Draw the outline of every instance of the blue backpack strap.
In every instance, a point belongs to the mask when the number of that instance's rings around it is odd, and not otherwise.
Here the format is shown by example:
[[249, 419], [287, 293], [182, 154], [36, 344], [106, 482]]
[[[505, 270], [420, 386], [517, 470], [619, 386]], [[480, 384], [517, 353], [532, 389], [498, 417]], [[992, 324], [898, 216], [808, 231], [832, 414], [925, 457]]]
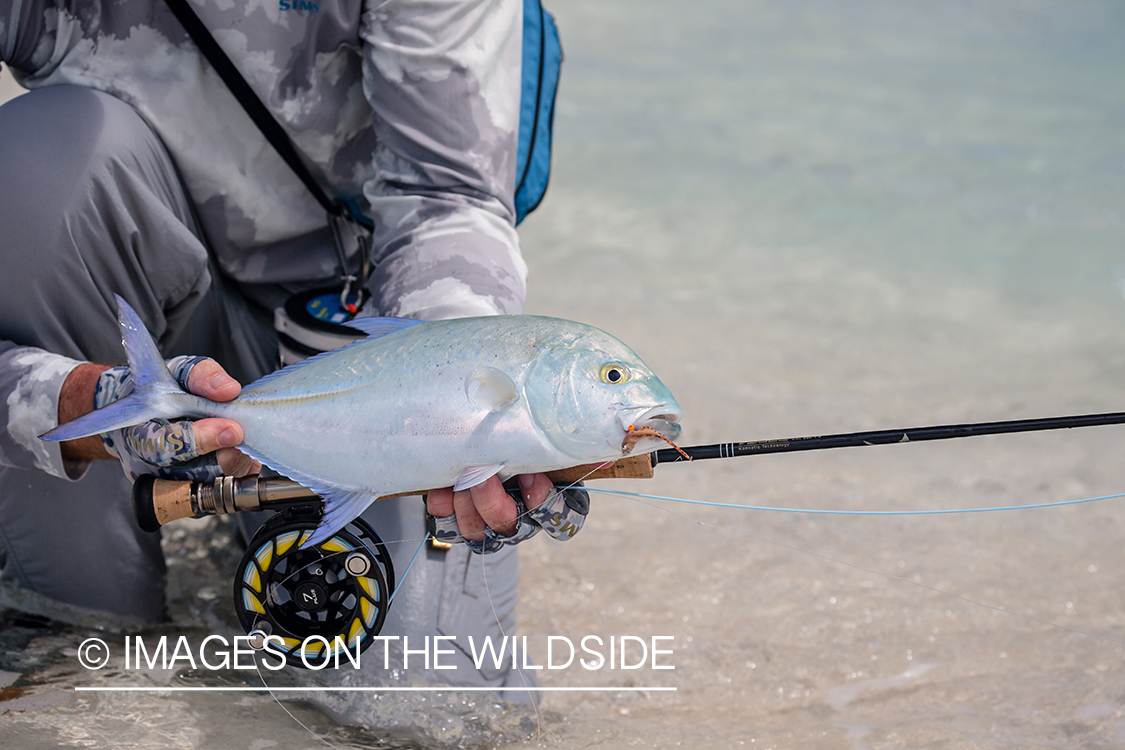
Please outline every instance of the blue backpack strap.
[[545, 193], [549, 178], [551, 162], [551, 142], [554, 108], [563, 54], [554, 18], [543, 9], [540, 0], [524, 0], [522, 78], [515, 199], [516, 223], [520, 223], [524, 217], [538, 206]]

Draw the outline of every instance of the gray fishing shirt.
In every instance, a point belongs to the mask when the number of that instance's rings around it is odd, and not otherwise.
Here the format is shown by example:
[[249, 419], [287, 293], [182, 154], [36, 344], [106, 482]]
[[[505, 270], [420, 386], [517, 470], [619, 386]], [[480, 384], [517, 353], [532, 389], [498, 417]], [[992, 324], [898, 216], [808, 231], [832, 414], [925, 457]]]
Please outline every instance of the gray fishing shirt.
[[[196, 13], [290, 137], [312, 173], [331, 196], [354, 198], [374, 223], [373, 256], [378, 265], [370, 283], [380, 314], [426, 319], [522, 312], [527, 269], [520, 255], [513, 208], [521, 76], [522, 4], [519, 0], [446, 0], [366, 2], [359, 0], [191, 0]], [[267, 142], [161, 0], [94, 1], [0, 0], [0, 60], [28, 89], [70, 83], [105, 91], [130, 104], [149, 122], [174, 158], [221, 271], [242, 283], [301, 284], [335, 278], [340, 271], [324, 211]], [[0, 341], [0, 463], [67, 476], [57, 447], [35, 437], [56, 424], [59, 389], [76, 362], [33, 348]]]

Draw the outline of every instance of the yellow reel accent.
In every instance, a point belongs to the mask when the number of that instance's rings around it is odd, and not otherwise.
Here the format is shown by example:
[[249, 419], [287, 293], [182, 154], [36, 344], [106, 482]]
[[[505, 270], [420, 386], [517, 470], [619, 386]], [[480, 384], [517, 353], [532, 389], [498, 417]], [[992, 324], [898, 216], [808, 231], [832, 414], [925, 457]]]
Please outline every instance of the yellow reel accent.
[[265, 609], [257, 598], [253, 594], [246, 590], [243, 590], [243, 602], [245, 609], [264, 615], [265, 613]]

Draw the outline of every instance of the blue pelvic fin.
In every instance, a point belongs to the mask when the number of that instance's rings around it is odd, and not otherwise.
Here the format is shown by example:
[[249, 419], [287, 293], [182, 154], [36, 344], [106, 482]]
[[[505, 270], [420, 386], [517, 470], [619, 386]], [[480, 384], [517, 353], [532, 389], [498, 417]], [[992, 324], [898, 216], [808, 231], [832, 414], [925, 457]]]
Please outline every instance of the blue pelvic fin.
[[157, 418], [169, 418], [181, 416], [206, 416], [198, 413], [199, 399], [183, 391], [170, 373], [154, 342], [135, 311], [120, 296], [116, 296], [118, 307], [118, 318], [127, 359], [134, 384], [134, 391], [124, 398], [55, 428], [39, 437], [45, 441], [66, 441], [103, 433], [138, 424]]
[[319, 544], [330, 537], [358, 516], [373, 502], [377, 499], [377, 495], [365, 490], [352, 491], [340, 490], [327, 490], [318, 492], [325, 501], [325, 514], [314, 533], [301, 547], [312, 546]]
[[453, 488], [455, 492], [465, 490], [484, 482], [504, 469], [505, 464], [498, 464], [466, 467], [459, 476]]
[[368, 490], [345, 489], [328, 485], [324, 481], [292, 469], [264, 455], [245, 445], [240, 445], [238, 450], [282, 475], [300, 484], [320, 496], [324, 502], [324, 515], [316, 530], [311, 537], [301, 544], [301, 548], [317, 545], [330, 537], [363, 512], [381, 494]]
[[364, 332], [369, 338], [376, 338], [400, 331], [421, 323], [423, 321], [402, 318], [386, 317], [353, 318], [342, 325]]

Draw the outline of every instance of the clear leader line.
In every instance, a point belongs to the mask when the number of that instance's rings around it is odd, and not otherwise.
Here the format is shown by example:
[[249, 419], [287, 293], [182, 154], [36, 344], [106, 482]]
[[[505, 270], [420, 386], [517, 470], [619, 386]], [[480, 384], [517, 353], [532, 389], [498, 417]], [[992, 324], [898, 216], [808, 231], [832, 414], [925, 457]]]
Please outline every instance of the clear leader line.
[[79, 692], [496, 692], [510, 690], [541, 692], [642, 692], [650, 691], [669, 692], [677, 691], [677, 687], [654, 686], [642, 687], [611, 687], [601, 686], [579, 687], [564, 686], [556, 687], [522, 687], [518, 688], [492, 687], [421, 686], [415, 687], [369, 687], [359, 686], [337, 687], [279, 687], [229, 686], [168, 687], [164, 686], [75, 686], [73, 690]]

